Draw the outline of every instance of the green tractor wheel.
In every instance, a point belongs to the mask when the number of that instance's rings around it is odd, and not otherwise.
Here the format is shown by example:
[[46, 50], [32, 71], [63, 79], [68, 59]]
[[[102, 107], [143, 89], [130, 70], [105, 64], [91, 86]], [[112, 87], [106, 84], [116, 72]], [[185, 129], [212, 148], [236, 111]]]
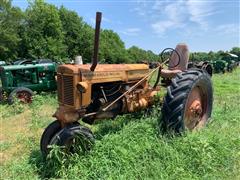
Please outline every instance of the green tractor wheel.
[[32, 96], [34, 95], [33, 91], [29, 89], [24, 87], [19, 87], [21, 88], [17, 88], [11, 92], [8, 98], [8, 102], [9, 104], [13, 104], [15, 99], [18, 99], [20, 102], [25, 103], [31, 103], [32, 101]]
[[209, 75], [205, 71], [198, 69], [191, 69], [187, 71], [180, 73], [173, 79], [171, 85], [167, 89], [167, 94], [164, 100], [162, 111], [162, 120], [160, 123], [160, 127], [163, 132], [181, 133], [185, 130], [191, 130], [198, 129], [202, 127], [207, 123], [212, 111], [213, 96], [213, 92], [211, 80]]

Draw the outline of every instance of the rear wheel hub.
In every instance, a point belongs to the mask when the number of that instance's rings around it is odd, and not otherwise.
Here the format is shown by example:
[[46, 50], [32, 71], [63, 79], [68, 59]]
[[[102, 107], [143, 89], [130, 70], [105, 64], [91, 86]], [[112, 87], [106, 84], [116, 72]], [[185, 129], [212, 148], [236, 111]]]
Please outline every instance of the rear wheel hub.
[[206, 118], [207, 104], [205, 103], [206, 101], [207, 96], [206, 95], [204, 89], [201, 88], [197, 86], [193, 88], [188, 97], [184, 114], [185, 128], [192, 130], [202, 126], [205, 124]]

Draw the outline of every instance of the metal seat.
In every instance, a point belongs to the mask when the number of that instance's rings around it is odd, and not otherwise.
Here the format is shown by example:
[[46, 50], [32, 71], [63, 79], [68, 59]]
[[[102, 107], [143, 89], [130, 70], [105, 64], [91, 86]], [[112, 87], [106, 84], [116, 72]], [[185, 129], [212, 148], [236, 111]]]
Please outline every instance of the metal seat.
[[189, 52], [187, 44], [181, 43], [177, 45], [175, 49], [178, 53], [180, 57], [180, 61], [176, 52], [173, 52], [170, 58], [169, 63], [169, 69], [162, 69], [161, 72], [161, 77], [166, 78], [172, 78], [176, 76], [176, 74], [181, 72], [185, 70], [187, 70], [187, 66], [189, 58]]

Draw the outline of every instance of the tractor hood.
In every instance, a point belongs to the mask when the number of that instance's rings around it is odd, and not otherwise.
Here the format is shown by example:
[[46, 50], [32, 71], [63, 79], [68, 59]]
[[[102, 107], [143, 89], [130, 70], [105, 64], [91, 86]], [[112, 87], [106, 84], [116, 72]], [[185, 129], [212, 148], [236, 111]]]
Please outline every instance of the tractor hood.
[[125, 81], [137, 79], [141, 79], [143, 76], [149, 72], [149, 68], [148, 65], [144, 64], [100, 64], [96, 67], [95, 71], [91, 71], [90, 69], [91, 65], [90, 64], [86, 64], [84, 65], [60, 65], [58, 68], [58, 74], [79, 75], [82, 79], [82, 81], [90, 81], [99, 82], [104, 79], [109, 82], [114, 81]]

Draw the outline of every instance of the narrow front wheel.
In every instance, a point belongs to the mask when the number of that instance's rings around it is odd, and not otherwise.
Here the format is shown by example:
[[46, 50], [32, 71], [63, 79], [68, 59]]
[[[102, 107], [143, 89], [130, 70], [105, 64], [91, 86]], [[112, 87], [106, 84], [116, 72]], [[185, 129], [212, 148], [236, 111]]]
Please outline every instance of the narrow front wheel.
[[68, 125], [62, 129], [57, 133], [54, 136], [51, 140], [49, 144], [52, 145], [56, 145], [61, 147], [63, 151], [64, 151], [67, 153], [74, 153], [83, 154], [87, 152], [91, 149], [94, 144], [94, 137], [92, 131], [86, 127], [81, 125], [78, 123], [74, 123]]

